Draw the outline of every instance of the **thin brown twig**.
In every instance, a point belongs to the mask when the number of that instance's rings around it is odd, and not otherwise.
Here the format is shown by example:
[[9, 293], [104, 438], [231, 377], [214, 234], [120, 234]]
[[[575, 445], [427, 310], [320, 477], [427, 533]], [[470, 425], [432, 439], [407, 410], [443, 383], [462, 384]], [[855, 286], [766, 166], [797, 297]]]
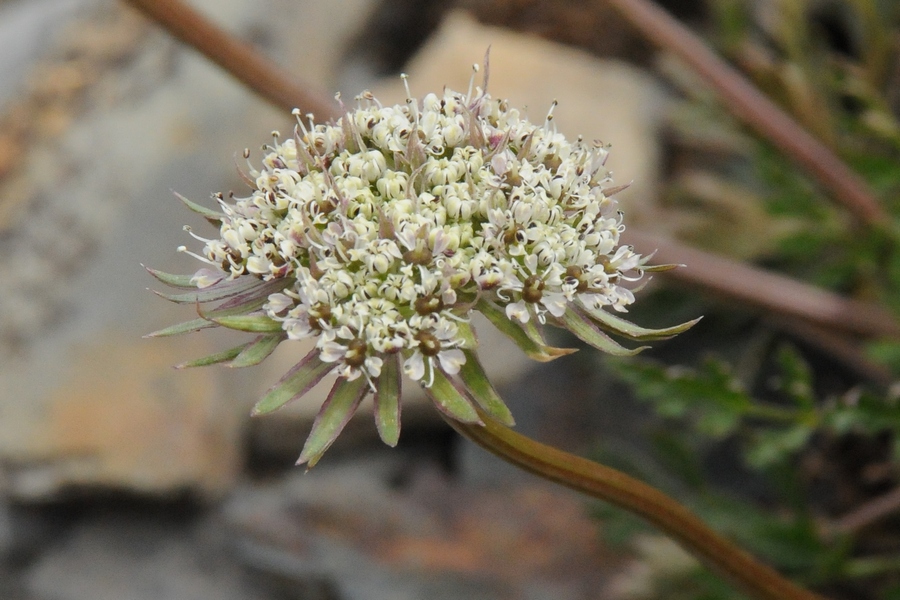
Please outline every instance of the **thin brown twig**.
[[816, 178], [830, 193], [862, 222], [871, 225], [887, 222], [888, 216], [865, 181], [824, 144], [810, 134], [744, 77], [720, 58], [701, 40], [662, 9], [647, 0], [602, 0], [614, 8], [652, 43], [682, 59], [722, 97], [727, 108], [792, 158]]
[[311, 86], [298, 84], [290, 74], [276, 66], [268, 59], [217, 26], [180, 0], [125, 0], [175, 37], [198, 51], [266, 100], [288, 112], [298, 107], [302, 113], [314, 113], [321, 121], [339, 116], [335, 104], [325, 100], [327, 95], [308, 91]]
[[896, 514], [900, 509], [900, 487], [867, 502], [833, 522], [829, 528], [831, 532], [843, 534], [852, 534], [892, 514]]
[[624, 233], [626, 241], [645, 253], [655, 250], [654, 262], [660, 264], [671, 263], [686, 265], [663, 273], [668, 278], [771, 313], [824, 326], [831, 331], [873, 338], [900, 337], [900, 326], [891, 314], [876, 305], [849, 299], [793, 279], [729, 259], [713, 255], [677, 242], [630, 228]]

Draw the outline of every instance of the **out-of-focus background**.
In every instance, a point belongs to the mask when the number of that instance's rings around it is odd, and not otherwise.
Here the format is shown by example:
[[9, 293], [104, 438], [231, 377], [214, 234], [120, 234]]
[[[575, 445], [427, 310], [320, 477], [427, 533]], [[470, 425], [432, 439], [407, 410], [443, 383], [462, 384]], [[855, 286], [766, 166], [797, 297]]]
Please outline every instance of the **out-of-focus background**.
[[[173, 191], [203, 203], [215, 191], [243, 190], [234, 159], [248, 146], [254, 160], [273, 129], [290, 130], [293, 121], [121, 3], [110, 0], [0, 0], [0, 598], [12, 600], [293, 600], [738, 598], [668, 542], [619, 513], [519, 473], [455, 437], [426, 402], [407, 391], [401, 444], [393, 451], [381, 445], [366, 406], [314, 471], [292, 467], [319, 404], [312, 396], [267, 417], [249, 419], [254, 400], [300, 357], [287, 343], [259, 368], [174, 371], [170, 366], [226, 347], [226, 332], [144, 340], [143, 334], [192, 317], [190, 307], [171, 305], [146, 289], [158, 286], [141, 265], [187, 274], [199, 266], [175, 248], [197, 245], [181, 227], [211, 232], [175, 199]], [[616, 182], [633, 184], [618, 195], [629, 227], [766, 267], [859, 300], [896, 308], [900, 261], [890, 234], [862, 230], [784, 158], [740, 126], [686, 66], [651, 46], [603, 2], [535, 0], [193, 0], [193, 6], [316, 89], [349, 99], [368, 88], [384, 103], [403, 101], [399, 72], [408, 72], [413, 95], [468, 86], [472, 66], [490, 49], [490, 90], [540, 121], [556, 98], [555, 120], [562, 133], [611, 143], [609, 166]], [[893, 341], [829, 331], [664, 282], [653, 280], [633, 313], [644, 325], [671, 325], [706, 313], [709, 317], [680, 340], [658, 344], [652, 362], [608, 362], [591, 350], [542, 366], [528, 361], [489, 328], [481, 329], [482, 355], [524, 433], [551, 444], [612, 462], [674, 492], [730, 536], [757, 541], [760, 556], [842, 598], [899, 598], [900, 535], [889, 510], [872, 529], [840, 529], [841, 517], [892, 491], [898, 480], [894, 433], [900, 427], [889, 386], [899, 353]], [[891, 210], [897, 205], [900, 89], [900, 31], [892, 2], [825, 0], [666, 0], [659, 3], [729, 56], [804, 124], [861, 169]], [[752, 409], [760, 396], [773, 411]]]

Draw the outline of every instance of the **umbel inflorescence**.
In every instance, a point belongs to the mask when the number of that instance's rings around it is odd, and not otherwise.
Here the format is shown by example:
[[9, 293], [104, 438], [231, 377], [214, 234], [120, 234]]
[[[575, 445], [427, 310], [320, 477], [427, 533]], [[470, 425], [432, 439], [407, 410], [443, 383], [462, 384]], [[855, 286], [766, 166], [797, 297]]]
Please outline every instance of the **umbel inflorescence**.
[[253, 192], [242, 199], [217, 196], [218, 212], [182, 200], [219, 227], [218, 236], [206, 240], [196, 257], [207, 264], [191, 277], [150, 271], [164, 283], [189, 290], [165, 297], [178, 302], [219, 304], [200, 312], [200, 318], [155, 333], [166, 336], [219, 325], [258, 334], [254, 341], [184, 366], [226, 362], [236, 367], [259, 363], [284, 340], [314, 339], [315, 347], [256, 406], [255, 413], [269, 412], [302, 395], [330, 372], [337, 378], [298, 461], [315, 464], [370, 390], [374, 393], [376, 424], [383, 440], [393, 446], [399, 434], [401, 373], [423, 385], [440, 410], [453, 419], [478, 422], [475, 406], [510, 425], [513, 418], [486, 378], [475, 352], [477, 341], [469, 318], [473, 310], [481, 313], [534, 359], [548, 360], [572, 351], [548, 346], [541, 331], [546, 322], [563, 327], [597, 348], [616, 354], [634, 354], [607, 336], [604, 329], [631, 339], [659, 339], [686, 329], [691, 323], [663, 330], [642, 329], [615, 315], [634, 301], [633, 288], [650, 268], [631, 247], [619, 244], [623, 223], [605, 161], [608, 149], [597, 142], [567, 141], [554, 127], [551, 110], [543, 124], [533, 124], [508, 104], [477, 88], [464, 95], [450, 90], [394, 106], [383, 106], [367, 92], [357, 98], [357, 106], [333, 123], [315, 125], [312, 115], [300, 116], [292, 136], [283, 138], [275, 131], [259, 169], [251, 167], [246, 179]]

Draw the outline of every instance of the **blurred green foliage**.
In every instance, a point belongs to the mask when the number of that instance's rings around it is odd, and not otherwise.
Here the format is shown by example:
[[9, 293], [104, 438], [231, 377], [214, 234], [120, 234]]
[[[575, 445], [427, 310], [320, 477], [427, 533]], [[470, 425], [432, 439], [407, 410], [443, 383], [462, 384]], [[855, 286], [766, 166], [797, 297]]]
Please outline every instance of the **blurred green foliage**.
[[[614, 359], [604, 362], [655, 410], [648, 463], [604, 447], [601, 460], [635, 474], [679, 498], [708, 522], [790, 576], [833, 598], [900, 600], [900, 518], [882, 517], [876, 526], [845, 531], [835, 527], [842, 517], [900, 484], [900, 406], [897, 388], [888, 381], [900, 373], [900, 343], [896, 340], [843, 340], [859, 354], [855, 360], [817, 348], [799, 332], [748, 314], [736, 318], [732, 310], [698, 302], [685, 293], [673, 302], [681, 313], [688, 305], [709, 315], [696, 329], [656, 351], [655, 358]], [[761, 88], [866, 179], [896, 222], [881, 229], [865, 229], [770, 144], [737, 125], [717, 99], [681, 66], [664, 62], [662, 68], [685, 98], [672, 112], [673, 149], [690, 157], [675, 162], [685, 171], [675, 172], [665, 201], [695, 215], [679, 233], [683, 238], [713, 251], [731, 255], [857, 299], [878, 303], [900, 315], [900, 2], [876, 0], [710, 0], [712, 23], [707, 39]], [[727, 600], [743, 597], [697, 565], [678, 572], [659, 570], [649, 591], [635, 592], [631, 598]], [[615, 508], [597, 508], [609, 541], [630, 544], [651, 530]], [[670, 313], [673, 291], [664, 290], [642, 310]], [[703, 189], [696, 185], [698, 171], [717, 184]], [[729, 201], [701, 189], [726, 190], [738, 199]]]

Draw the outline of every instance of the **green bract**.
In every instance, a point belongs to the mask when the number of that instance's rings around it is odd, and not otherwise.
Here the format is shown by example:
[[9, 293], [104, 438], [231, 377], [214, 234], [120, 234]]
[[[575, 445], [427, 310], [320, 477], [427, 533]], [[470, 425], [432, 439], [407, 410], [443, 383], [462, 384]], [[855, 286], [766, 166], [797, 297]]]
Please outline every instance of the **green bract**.
[[634, 299], [631, 289], [649, 268], [642, 257], [618, 242], [624, 225], [616, 201], [604, 192], [615, 190], [604, 166], [606, 147], [579, 139], [571, 143], [554, 129], [551, 113], [542, 125], [534, 125], [505, 103], [477, 89], [466, 96], [452, 91], [385, 108], [367, 93], [337, 123], [317, 124], [299, 117], [293, 136], [283, 140], [276, 132], [258, 171], [252, 167], [247, 180], [254, 189], [249, 196], [228, 201], [218, 195], [219, 213], [185, 200], [186, 205], [219, 226], [218, 236], [207, 240], [197, 258], [208, 264], [191, 278], [151, 271], [160, 281], [182, 290], [166, 298], [180, 303], [219, 303], [199, 319], [156, 332], [166, 336], [217, 325], [257, 334], [249, 344], [184, 365], [193, 366], [224, 362], [237, 367], [260, 363], [280, 342], [313, 338], [316, 347], [255, 406], [255, 413], [267, 413], [304, 394], [329, 372], [338, 377], [299, 459], [313, 465], [330, 445], [369, 390], [376, 394], [376, 422], [383, 441], [394, 446], [400, 432], [400, 373], [424, 385], [442, 413], [465, 422], [478, 422], [475, 404], [508, 425], [513, 417], [491, 386], [475, 355], [476, 338], [468, 319], [473, 309], [481, 312], [534, 359], [549, 360], [572, 351], [547, 346], [541, 330], [546, 322], [569, 329], [587, 343], [614, 354], [635, 354], [603, 333], [608, 331], [634, 340], [662, 338], [682, 331], [693, 323], [658, 331], [640, 328], [606, 311], [624, 311]]

